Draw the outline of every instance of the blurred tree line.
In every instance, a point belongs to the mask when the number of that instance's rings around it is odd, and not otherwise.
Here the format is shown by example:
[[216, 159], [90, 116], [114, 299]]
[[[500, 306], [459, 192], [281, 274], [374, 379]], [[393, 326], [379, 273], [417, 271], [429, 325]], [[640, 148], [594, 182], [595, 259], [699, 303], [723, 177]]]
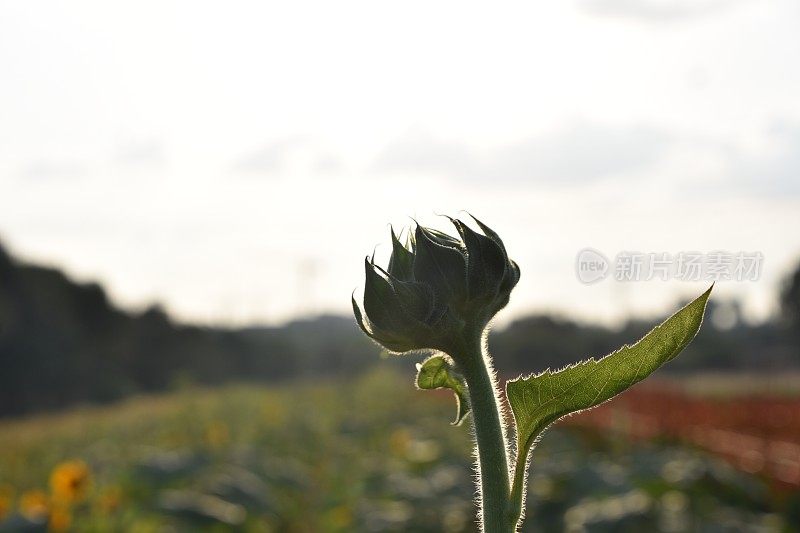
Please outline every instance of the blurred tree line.
[[[325, 316], [291, 322], [285, 326], [237, 329], [202, 327], [176, 323], [157, 305], [135, 315], [112, 306], [100, 285], [74, 283], [58, 270], [18, 263], [0, 247], [0, 416], [56, 408], [80, 402], [108, 402], [136, 392], [160, 391], [190, 383], [208, 385], [234, 380], [278, 381], [293, 378], [351, 376], [378, 362], [377, 348], [360, 333], [351, 317]], [[722, 313], [734, 317], [724, 329], [709, 321], [686, 353], [666, 367], [673, 373], [694, 370], [771, 370], [800, 369], [800, 267], [787, 282], [782, 294], [782, 316], [754, 327], [743, 322], [734, 304], [714, 304], [709, 314]], [[615, 330], [585, 325], [544, 314], [521, 318], [491, 337], [498, 368], [506, 372], [535, 372], [549, 367], [558, 368], [586, 356], [601, 356], [623, 344], [635, 341], [654, 324], [634, 320]], [[394, 363], [410, 366], [407, 358]]]

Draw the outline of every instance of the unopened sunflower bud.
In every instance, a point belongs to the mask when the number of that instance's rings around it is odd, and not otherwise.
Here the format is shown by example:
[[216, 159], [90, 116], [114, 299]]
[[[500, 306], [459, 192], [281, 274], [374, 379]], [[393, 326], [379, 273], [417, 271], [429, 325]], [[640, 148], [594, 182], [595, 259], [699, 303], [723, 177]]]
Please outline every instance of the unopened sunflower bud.
[[364, 314], [354, 298], [352, 303], [357, 323], [366, 334], [391, 351], [400, 352], [422, 349], [434, 349], [447, 350], [454, 340], [463, 337], [465, 328], [479, 334], [494, 315], [508, 303], [511, 291], [519, 280], [520, 272], [517, 264], [509, 259], [502, 241], [496, 233], [473, 217], [483, 233], [478, 233], [459, 220], [450, 219], [461, 238], [456, 238], [436, 230], [417, 225], [413, 233], [409, 233], [408, 245], [402, 245], [392, 229], [392, 253], [387, 270], [382, 269], [369, 258], [365, 260], [366, 277], [364, 293]]

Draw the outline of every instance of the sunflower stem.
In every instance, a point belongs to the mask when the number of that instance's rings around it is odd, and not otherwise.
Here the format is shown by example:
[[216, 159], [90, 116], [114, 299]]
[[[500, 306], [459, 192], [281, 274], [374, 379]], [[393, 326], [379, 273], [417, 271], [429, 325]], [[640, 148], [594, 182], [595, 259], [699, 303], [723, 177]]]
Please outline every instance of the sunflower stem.
[[465, 346], [456, 358], [467, 384], [470, 401], [476, 447], [478, 478], [478, 488], [480, 492], [480, 519], [482, 531], [486, 533], [506, 533], [514, 530], [508, 519], [508, 508], [510, 493], [508, 459], [508, 450], [504, 425], [502, 423], [497, 384], [492, 369], [490, 356], [480, 335], [475, 335], [476, 339]]

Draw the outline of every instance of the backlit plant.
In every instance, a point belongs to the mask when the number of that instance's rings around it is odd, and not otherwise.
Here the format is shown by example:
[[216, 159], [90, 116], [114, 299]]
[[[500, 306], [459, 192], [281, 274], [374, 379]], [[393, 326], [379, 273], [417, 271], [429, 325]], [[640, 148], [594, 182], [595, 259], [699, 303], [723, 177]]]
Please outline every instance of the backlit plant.
[[471, 415], [477, 457], [478, 519], [483, 532], [515, 532], [524, 518], [526, 480], [530, 453], [543, 431], [560, 418], [601, 404], [640, 381], [682, 351], [695, 336], [700, 327], [711, 288], [631, 346], [626, 345], [599, 360], [589, 359], [565, 368], [510, 380], [506, 385], [506, 397], [511, 408], [515, 427], [513, 444], [509, 444], [499, 390], [487, 344], [488, 326], [498, 311], [507, 305], [511, 292], [520, 278], [520, 268], [508, 256], [503, 242], [494, 231], [473, 217], [481, 232], [475, 231], [458, 219], [450, 219], [458, 234], [458, 238], [417, 224], [403, 245], [392, 230], [392, 253], [386, 270], [375, 264], [374, 258], [366, 257], [363, 311], [353, 297], [353, 311], [363, 332], [391, 352], [428, 351], [430, 357], [418, 366], [417, 385], [420, 389], [450, 388], [455, 394], [457, 404], [456, 425]]

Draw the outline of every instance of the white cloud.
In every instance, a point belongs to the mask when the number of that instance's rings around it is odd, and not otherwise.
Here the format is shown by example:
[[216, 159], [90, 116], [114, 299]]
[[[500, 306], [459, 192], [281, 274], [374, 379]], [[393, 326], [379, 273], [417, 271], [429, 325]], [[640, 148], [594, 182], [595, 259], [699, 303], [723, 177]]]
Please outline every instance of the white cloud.
[[83, 161], [72, 159], [47, 159], [43, 158], [35, 160], [24, 166], [20, 174], [23, 179], [37, 181], [64, 180], [72, 180], [86, 177], [90, 172], [90, 166]]
[[789, 196], [800, 197], [800, 123], [781, 122], [774, 125], [767, 134], [765, 146], [755, 153], [744, 150], [730, 150], [730, 165], [731, 185], [746, 191], [750, 194], [761, 195], [778, 199]]
[[341, 157], [332, 151], [323, 147], [320, 143], [304, 137], [293, 137], [270, 142], [240, 158], [233, 164], [233, 170], [238, 173], [271, 177], [278, 177], [295, 172], [299, 170], [307, 175], [337, 175], [343, 168], [344, 164]]
[[741, 0], [578, 0], [578, 5], [587, 12], [594, 15], [627, 18], [652, 23], [678, 22], [714, 14], [728, 9], [741, 2]]
[[282, 139], [264, 145], [241, 158], [235, 163], [234, 168], [236, 171], [265, 175], [276, 175], [281, 173], [285, 169], [289, 153], [304, 143], [301, 139]]
[[638, 177], [658, 163], [665, 154], [672, 140], [668, 134], [655, 128], [646, 126], [620, 127], [604, 127], [584, 122], [578, 122], [569, 127], [498, 147], [482, 149], [455, 141], [448, 142], [423, 134], [412, 134], [390, 144], [376, 160], [373, 167], [378, 172], [397, 174], [415, 173], [447, 177], [461, 180], [482, 181], [494, 185], [498, 184], [575, 185], [610, 177]]
[[135, 140], [122, 143], [119, 144], [113, 157], [113, 163], [122, 167], [141, 168], [147, 168], [151, 169], [163, 166], [167, 161], [166, 147], [159, 141], [152, 139], [145, 140]]

